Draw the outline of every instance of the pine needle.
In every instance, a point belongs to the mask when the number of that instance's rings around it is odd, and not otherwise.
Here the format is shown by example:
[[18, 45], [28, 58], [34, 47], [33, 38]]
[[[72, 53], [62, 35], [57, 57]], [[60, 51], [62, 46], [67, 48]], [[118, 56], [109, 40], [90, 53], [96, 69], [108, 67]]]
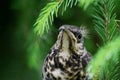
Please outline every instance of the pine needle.
[[120, 80], [119, 78], [120, 74], [119, 70], [120, 72], [120, 37], [118, 37], [118, 38], [110, 42], [99, 50], [97, 54], [95, 55], [90, 63], [87, 68], [88, 74], [89, 72], [89, 77], [93, 76], [92, 77], [92, 80]]
[[118, 29], [116, 23], [116, 16], [114, 12], [113, 12], [115, 7], [114, 2], [114, 0], [101, 0], [103, 1], [99, 1], [97, 6], [95, 6], [95, 11], [94, 9], [95, 13], [93, 14], [94, 20], [93, 22], [95, 23], [95, 29], [102, 39], [103, 43], [104, 44], [108, 42], [109, 41], [110, 41], [116, 37], [117, 34], [117, 36], [120, 35], [116, 32], [118, 32]]
[[46, 30], [48, 32], [49, 29], [52, 24], [52, 23], [54, 19], [54, 15], [56, 15], [56, 18], [58, 16], [57, 13], [59, 10], [59, 8], [62, 8], [62, 13], [61, 11], [62, 15], [65, 10], [66, 12], [67, 7], [70, 7], [71, 9], [72, 6], [77, 4], [78, 0], [61, 0], [57, 1], [53, 1], [49, 3], [42, 9], [36, 22], [34, 25], [35, 29], [34, 27], [34, 33], [35, 31], [38, 35], [42, 36], [42, 35]]
[[52, 2], [50, 3], [49, 3], [42, 9], [40, 14], [35, 24], [33, 25], [35, 26], [34, 31], [41, 36], [44, 32], [46, 30], [48, 30], [50, 25], [52, 24], [53, 20], [54, 13], [58, 10], [58, 6], [59, 2]]

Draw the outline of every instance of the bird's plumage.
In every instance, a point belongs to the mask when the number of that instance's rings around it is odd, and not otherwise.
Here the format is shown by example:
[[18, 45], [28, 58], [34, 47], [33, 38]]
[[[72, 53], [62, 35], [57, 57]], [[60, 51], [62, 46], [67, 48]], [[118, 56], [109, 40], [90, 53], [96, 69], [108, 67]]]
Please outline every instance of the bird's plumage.
[[50, 52], [47, 56], [44, 62], [43, 69], [43, 80], [85, 80], [86, 76], [85, 68], [90, 60], [91, 59], [91, 55], [86, 49], [84, 45], [84, 37], [82, 33], [83, 29], [75, 26], [68, 25], [64, 25], [60, 27], [59, 30], [58, 38], [56, 42], [53, 47], [52, 47]]

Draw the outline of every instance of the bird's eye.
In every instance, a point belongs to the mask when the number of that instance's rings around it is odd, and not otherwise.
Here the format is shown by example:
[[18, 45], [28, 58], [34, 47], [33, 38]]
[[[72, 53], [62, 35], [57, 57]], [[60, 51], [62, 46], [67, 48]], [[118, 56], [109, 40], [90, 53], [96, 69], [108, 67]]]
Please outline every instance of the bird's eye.
[[79, 39], [81, 39], [82, 35], [80, 33], [76, 32], [74, 32], [74, 35]]
[[77, 36], [79, 40], [80, 38], [81, 40], [82, 35], [80, 34]]

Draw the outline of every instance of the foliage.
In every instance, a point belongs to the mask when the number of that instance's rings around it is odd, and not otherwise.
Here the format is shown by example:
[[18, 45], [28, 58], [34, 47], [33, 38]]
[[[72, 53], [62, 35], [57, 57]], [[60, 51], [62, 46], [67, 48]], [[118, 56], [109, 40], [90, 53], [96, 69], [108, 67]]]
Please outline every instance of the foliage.
[[94, 12], [93, 16], [95, 19], [94, 18], [95, 29], [98, 33], [102, 39], [102, 40], [104, 44], [109, 41], [110, 41], [117, 36], [118, 36], [119, 32], [118, 34], [118, 25], [116, 21], [116, 13], [113, 12], [115, 7], [114, 2], [114, 0], [100, 0], [102, 1], [98, 1], [98, 3], [95, 7], [94, 10], [95, 8], [95, 14]]
[[120, 42], [119, 44], [120, 40], [120, 37], [118, 37], [118, 38], [107, 44], [99, 50], [90, 63], [87, 69], [89, 73], [89, 78], [91, 78], [92, 76], [93, 80], [119, 80], [120, 72], [119, 74], [120, 70]]
[[89, 76], [87, 77], [93, 80], [119, 80], [120, 78], [119, 79], [120, 73], [119, 74], [120, 70], [120, 45], [119, 41], [120, 43], [119, 30], [119, 26], [116, 19], [116, 14], [113, 12], [115, 7], [114, 2], [114, 0], [100, 0], [102, 1], [98, 1], [98, 3], [95, 8], [95, 13], [93, 14], [95, 26], [95, 29], [98, 33], [102, 39], [103, 43], [105, 46], [101, 48], [100, 49], [96, 55], [95, 55], [90, 63], [87, 68], [88, 74]]
[[34, 30], [36, 31], [34, 32], [38, 32], [36, 33], [42, 35], [45, 29], [45, 27], [47, 31], [49, 29], [49, 25], [51, 25], [53, 20], [53, 16], [55, 12], [57, 15], [58, 6], [59, 2], [50, 2], [52, 3], [48, 3], [45, 8], [43, 8], [41, 13], [40, 13], [39, 17], [36, 22], [35, 24], [36, 26]]
[[55, 13], [57, 18], [57, 13], [59, 8], [62, 8], [62, 12], [60, 13], [64, 14], [63, 13], [66, 9], [66, 8], [70, 6], [71, 8], [72, 6], [77, 4], [78, 0], [59, 0], [57, 1], [53, 1], [49, 3], [42, 9], [40, 14], [34, 26], [35, 26], [34, 31], [38, 33], [36, 34], [42, 35], [46, 29], [47, 30], [48, 30], [54, 19], [54, 17], [53, 19], [54, 15]]

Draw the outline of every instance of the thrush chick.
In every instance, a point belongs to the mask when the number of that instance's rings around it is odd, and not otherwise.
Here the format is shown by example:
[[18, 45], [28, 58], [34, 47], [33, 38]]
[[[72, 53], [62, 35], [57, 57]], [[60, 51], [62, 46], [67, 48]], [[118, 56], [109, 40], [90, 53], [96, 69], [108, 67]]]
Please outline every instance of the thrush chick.
[[44, 62], [43, 69], [43, 80], [84, 80], [86, 79], [86, 75], [85, 68], [88, 63], [89, 62], [91, 58], [91, 54], [87, 51], [84, 45], [84, 36], [85, 30], [83, 28], [75, 27], [77, 26], [68, 25], [64, 25], [59, 28], [59, 32], [58, 37], [56, 42], [51, 49], [50, 53], [47, 56]]

